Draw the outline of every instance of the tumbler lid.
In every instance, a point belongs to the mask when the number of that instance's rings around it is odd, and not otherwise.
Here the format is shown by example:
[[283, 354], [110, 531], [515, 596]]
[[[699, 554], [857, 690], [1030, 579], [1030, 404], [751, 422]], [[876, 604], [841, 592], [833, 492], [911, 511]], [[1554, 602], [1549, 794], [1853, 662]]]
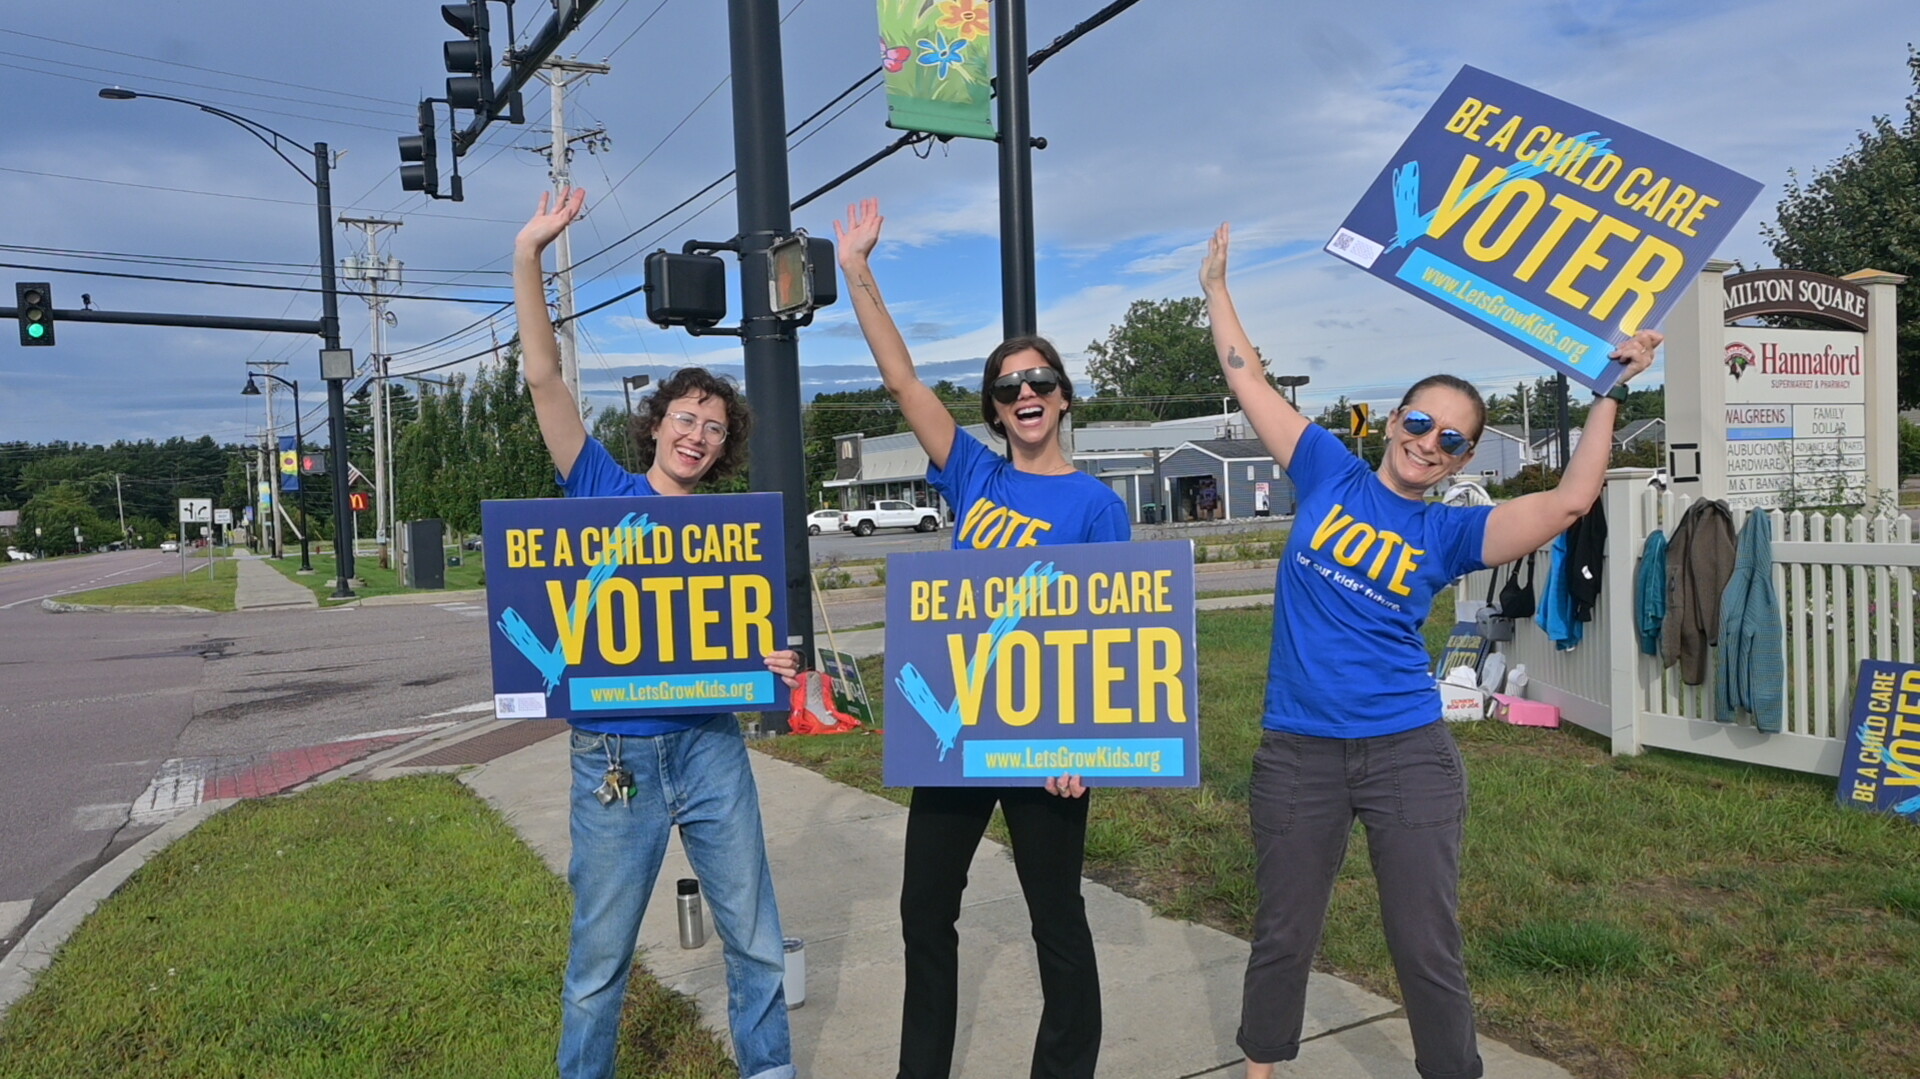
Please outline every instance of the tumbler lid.
[[699, 881], [694, 878], [680, 878], [677, 882], [677, 895], [697, 895], [699, 891]]

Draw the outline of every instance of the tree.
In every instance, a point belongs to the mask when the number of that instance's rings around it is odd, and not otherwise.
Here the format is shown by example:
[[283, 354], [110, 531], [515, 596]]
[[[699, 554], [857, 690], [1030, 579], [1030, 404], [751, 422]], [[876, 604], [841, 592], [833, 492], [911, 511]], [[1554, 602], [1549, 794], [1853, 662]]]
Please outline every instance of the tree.
[[1897, 125], [1889, 116], [1874, 116], [1870, 130], [1858, 133], [1858, 145], [1803, 185], [1791, 172], [1774, 223], [1761, 229], [1782, 265], [1836, 276], [1869, 268], [1909, 274], [1897, 292], [1898, 379], [1900, 408], [1920, 406], [1920, 274], [1915, 274], [1915, 249], [1920, 243], [1920, 53], [1910, 46], [1907, 61], [1915, 88], [1906, 101], [1905, 120]]
[[1106, 340], [1089, 343], [1088, 371], [1093, 387], [1090, 415], [1098, 413], [1100, 397], [1135, 398], [1151, 420], [1166, 420], [1218, 414], [1221, 397], [1229, 394], [1211, 338], [1202, 297], [1185, 297], [1167, 300], [1135, 300], [1120, 324], [1110, 327]]

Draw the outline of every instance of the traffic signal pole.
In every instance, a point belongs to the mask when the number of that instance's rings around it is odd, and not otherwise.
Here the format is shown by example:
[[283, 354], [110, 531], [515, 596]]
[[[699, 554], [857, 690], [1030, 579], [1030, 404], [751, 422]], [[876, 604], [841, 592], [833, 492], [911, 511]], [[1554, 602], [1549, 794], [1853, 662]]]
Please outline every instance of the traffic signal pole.
[[[785, 140], [784, 85], [777, 0], [728, 0], [735, 145], [742, 315], [741, 326], [747, 387], [755, 419], [750, 436], [751, 482], [754, 489], [782, 493], [790, 647], [803, 648], [805, 663], [815, 665], [808, 537], [803, 523], [807, 497], [801, 423], [797, 339], [792, 322], [771, 316], [767, 253], [773, 243], [791, 233], [790, 191]], [[786, 720], [769, 713], [772, 729], [786, 732]]]
[[[325, 378], [328, 402], [329, 435], [331, 443], [335, 544], [336, 582], [332, 598], [343, 599], [355, 596], [348, 583], [355, 574], [353, 537], [350, 530], [347, 433], [342, 378]], [[321, 324], [323, 348], [328, 351], [340, 350], [340, 334], [337, 269], [333, 230], [330, 172], [332, 167], [326, 142], [314, 144], [315, 176], [320, 246], [320, 261], [323, 306]], [[323, 377], [327, 374], [323, 361]]]
[[1004, 336], [1008, 338], [1036, 334], [1037, 321], [1030, 123], [1028, 99], [1028, 69], [1025, 0], [997, 0], [994, 13], [995, 79], [999, 135], [998, 160]]

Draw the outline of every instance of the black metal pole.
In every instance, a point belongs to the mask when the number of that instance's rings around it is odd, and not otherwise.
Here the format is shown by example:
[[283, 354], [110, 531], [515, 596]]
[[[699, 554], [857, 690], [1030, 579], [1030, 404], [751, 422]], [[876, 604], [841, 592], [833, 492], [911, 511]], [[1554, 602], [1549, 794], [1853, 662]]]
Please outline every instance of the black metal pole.
[[[803, 516], [807, 503], [802, 442], [797, 340], [791, 323], [771, 316], [766, 250], [791, 231], [779, 11], [776, 0], [729, 0], [730, 42], [742, 305], [742, 335], [747, 389], [755, 416], [750, 439], [751, 487], [783, 494], [789, 647], [802, 647], [806, 663], [814, 664], [810, 556]], [[769, 713], [764, 721], [771, 730], [787, 731], [785, 713]], [[831, 266], [815, 272], [834, 272]]]
[[296, 491], [300, 520], [301, 572], [311, 572], [308, 517], [305, 511], [305, 495], [307, 484], [301, 473], [300, 465], [304, 457], [304, 434], [301, 413], [298, 379], [288, 383], [292, 391], [295, 405], [296, 450], [295, 474], [298, 485]]
[[1569, 389], [1567, 375], [1558, 374], [1556, 384], [1557, 394], [1559, 466], [1563, 473], [1568, 466], [1570, 454]]
[[1025, 0], [997, 0], [994, 29], [998, 123], [998, 160], [1004, 336], [1009, 338], [1037, 333], [1037, 322], [1027, 48]]
[[[336, 583], [332, 598], [341, 599], [354, 597], [348, 581], [354, 576], [354, 545], [349, 516], [347, 433], [342, 379], [327, 378], [329, 433], [331, 444]], [[314, 145], [315, 185], [317, 195], [323, 306], [322, 329], [324, 349], [333, 350], [340, 348], [337, 268], [335, 262], [331, 198], [330, 159], [327, 144], [320, 141]]]

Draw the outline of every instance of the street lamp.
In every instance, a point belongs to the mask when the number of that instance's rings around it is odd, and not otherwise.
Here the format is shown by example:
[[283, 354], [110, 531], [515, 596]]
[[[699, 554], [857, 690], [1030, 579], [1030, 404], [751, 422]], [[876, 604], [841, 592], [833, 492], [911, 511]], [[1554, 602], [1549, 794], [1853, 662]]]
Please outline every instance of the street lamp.
[[626, 394], [627, 436], [624, 440], [627, 459], [637, 464], [633, 456], [634, 447], [631, 426], [633, 414], [632, 392], [644, 388], [650, 384], [650, 375], [645, 374], [622, 377], [623, 392]]
[[1304, 375], [1280, 375], [1274, 377], [1274, 381], [1280, 387], [1290, 403], [1297, 409], [1297, 399], [1296, 392], [1297, 388], [1310, 383], [1310, 376]]
[[[188, 105], [231, 122], [263, 143], [315, 188], [318, 213], [323, 312], [321, 322], [323, 333], [322, 376], [327, 385], [332, 464], [333, 505], [337, 577], [332, 599], [347, 599], [354, 595], [348, 583], [354, 573], [352, 537], [348, 534], [347, 447], [343, 383], [352, 374], [350, 361], [343, 365], [337, 361], [341, 354], [338, 309], [338, 288], [332, 228], [331, 161], [326, 142], [304, 145], [259, 122], [213, 106], [176, 96], [109, 87], [98, 90], [99, 96], [108, 100], [156, 99]], [[312, 175], [281, 149], [281, 142], [312, 154]], [[306, 561], [305, 539], [303, 535], [303, 569]]]
[[300, 572], [311, 572], [307, 517], [305, 513], [305, 483], [300, 480], [300, 458], [304, 451], [304, 437], [299, 398], [298, 380], [290, 381], [268, 372], [249, 370], [246, 385], [240, 393], [244, 396], [256, 396], [262, 394], [254, 380], [255, 376], [264, 377], [288, 387], [292, 392], [294, 400], [296, 436], [296, 454], [295, 469], [297, 502], [301, 517], [300, 539], [301, 555]]

